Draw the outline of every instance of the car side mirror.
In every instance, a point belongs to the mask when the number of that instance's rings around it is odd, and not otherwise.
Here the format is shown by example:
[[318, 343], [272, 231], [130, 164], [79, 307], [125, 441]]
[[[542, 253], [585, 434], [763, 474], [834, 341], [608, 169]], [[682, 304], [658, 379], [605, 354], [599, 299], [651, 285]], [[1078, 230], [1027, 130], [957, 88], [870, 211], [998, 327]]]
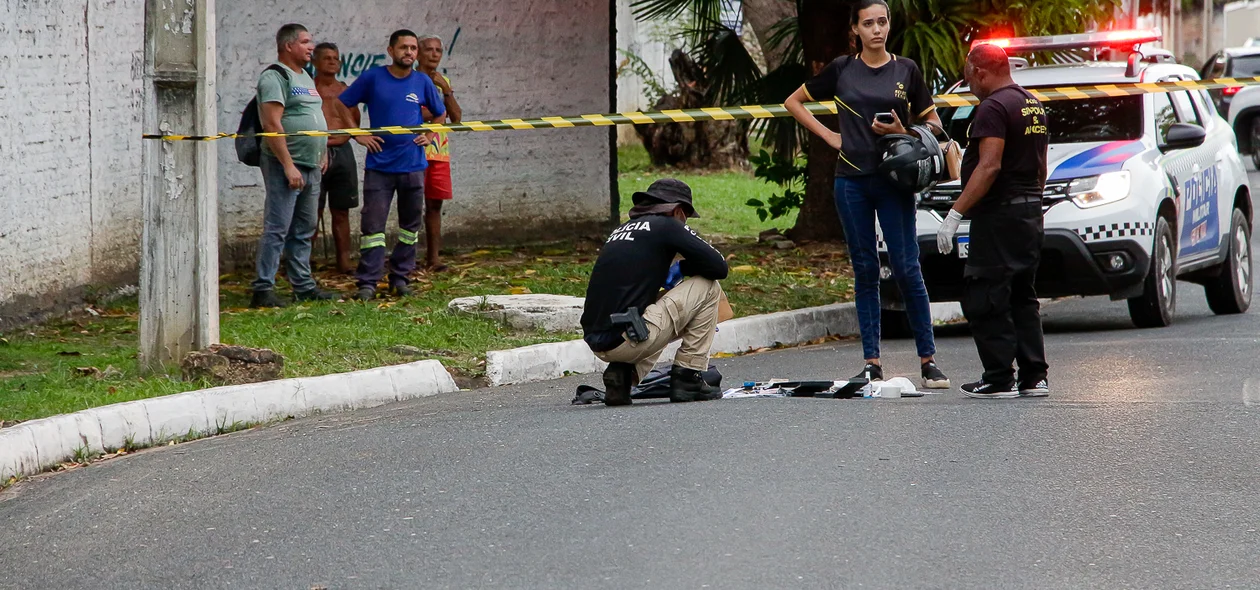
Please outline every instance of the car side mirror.
[[1160, 146], [1160, 151], [1166, 153], [1172, 151], [1199, 147], [1205, 142], [1206, 132], [1203, 127], [1194, 124], [1182, 123], [1174, 123], [1169, 129], [1166, 135], [1165, 143]]

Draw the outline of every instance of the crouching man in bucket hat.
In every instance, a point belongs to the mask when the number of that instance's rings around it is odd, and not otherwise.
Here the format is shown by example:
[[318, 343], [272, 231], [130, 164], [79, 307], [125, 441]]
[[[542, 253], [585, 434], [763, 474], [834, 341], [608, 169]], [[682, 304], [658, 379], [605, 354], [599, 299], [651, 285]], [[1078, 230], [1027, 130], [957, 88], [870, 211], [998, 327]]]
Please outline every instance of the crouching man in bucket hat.
[[[630, 405], [630, 389], [651, 370], [663, 350], [671, 341], [682, 338], [670, 372], [670, 398], [673, 403], [719, 399], [722, 392], [702, 380], [701, 372], [706, 370], [724, 296], [718, 281], [728, 277], [728, 268], [724, 256], [685, 225], [688, 218], [697, 217], [690, 187], [677, 179], [660, 179], [645, 191], [633, 193], [629, 221], [612, 232], [593, 267], [581, 320], [585, 341], [598, 358], [610, 363], [603, 376], [606, 405]], [[674, 259], [682, 256], [678, 266], [684, 280], [658, 297], [658, 292], [666, 283]]]

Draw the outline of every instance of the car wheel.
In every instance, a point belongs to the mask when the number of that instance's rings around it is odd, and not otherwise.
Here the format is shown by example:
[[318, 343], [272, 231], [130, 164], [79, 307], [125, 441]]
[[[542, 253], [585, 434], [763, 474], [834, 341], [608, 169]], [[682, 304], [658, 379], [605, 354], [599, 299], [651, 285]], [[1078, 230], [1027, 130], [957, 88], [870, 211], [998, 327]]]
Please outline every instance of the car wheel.
[[1243, 313], [1248, 309], [1252, 292], [1252, 270], [1250, 236], [1250, 226], [1242, 211], [1236, 209], [1233, 211], [1227, 258], [1222, 264], [1221, 271], [1218, 277], [1205, 284], [1205, 292], [1210, 309], [1218, 315]]
[[1144, 291], [1142, 295], [1128, 300], [1128, 304], [1130, 316], [1135, 325], [1140, 328], [1163, 327], [1171, 324], [1175, 307], [1176, 287], [1175, 258], [1175, 243], [1170, 225], [1165, 218], [1159, 217], [1156, 222], [1154, 245], [1149, 269], [1144, 284]]

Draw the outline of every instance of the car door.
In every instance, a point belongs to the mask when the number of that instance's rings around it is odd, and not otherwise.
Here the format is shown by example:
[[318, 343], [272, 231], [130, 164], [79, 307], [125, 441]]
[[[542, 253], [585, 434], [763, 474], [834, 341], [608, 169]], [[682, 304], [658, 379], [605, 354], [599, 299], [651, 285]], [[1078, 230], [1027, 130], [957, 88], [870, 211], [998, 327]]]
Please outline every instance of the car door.
[[[1161, 156], [1161, 163], [1175, 184], [1178, 214], [1177, 225], [1178, 267], [1187, 268], [1206, 259], [1216, 258], [1222, 232], [1219, 196], [1219, 167], [1216, 161], [1219, 148], [1210, 136], [1200, 147], [1169, 151]], [[1167, 132], [1173, 123], [1184, 123], [1203, 127], [1207, 124], [1195, 106], [1188, 90], [1155, 95], [1155, 110], [1160, 142], [1163, 143]], [[1169, 80], [1182, 79], [1178, 75]]]

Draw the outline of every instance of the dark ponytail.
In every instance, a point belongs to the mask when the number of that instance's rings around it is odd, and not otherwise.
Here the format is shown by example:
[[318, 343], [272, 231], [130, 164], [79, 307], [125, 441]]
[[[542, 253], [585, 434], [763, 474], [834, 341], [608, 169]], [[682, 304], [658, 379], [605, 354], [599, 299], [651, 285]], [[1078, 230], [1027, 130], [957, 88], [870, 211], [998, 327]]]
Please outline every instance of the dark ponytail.
[[891, 20], [891, 10], [886, 0], [860, 0], [853, 4], [850, 17], [850, 34], [851, 41], [849, 45], [854, 55], [861, 53], [862, 49], [861, 38], [852, 32], [852, 28], [857, 26], [859, 22], [859, 13], [871, 7], [878, 6], [884, 7]]

